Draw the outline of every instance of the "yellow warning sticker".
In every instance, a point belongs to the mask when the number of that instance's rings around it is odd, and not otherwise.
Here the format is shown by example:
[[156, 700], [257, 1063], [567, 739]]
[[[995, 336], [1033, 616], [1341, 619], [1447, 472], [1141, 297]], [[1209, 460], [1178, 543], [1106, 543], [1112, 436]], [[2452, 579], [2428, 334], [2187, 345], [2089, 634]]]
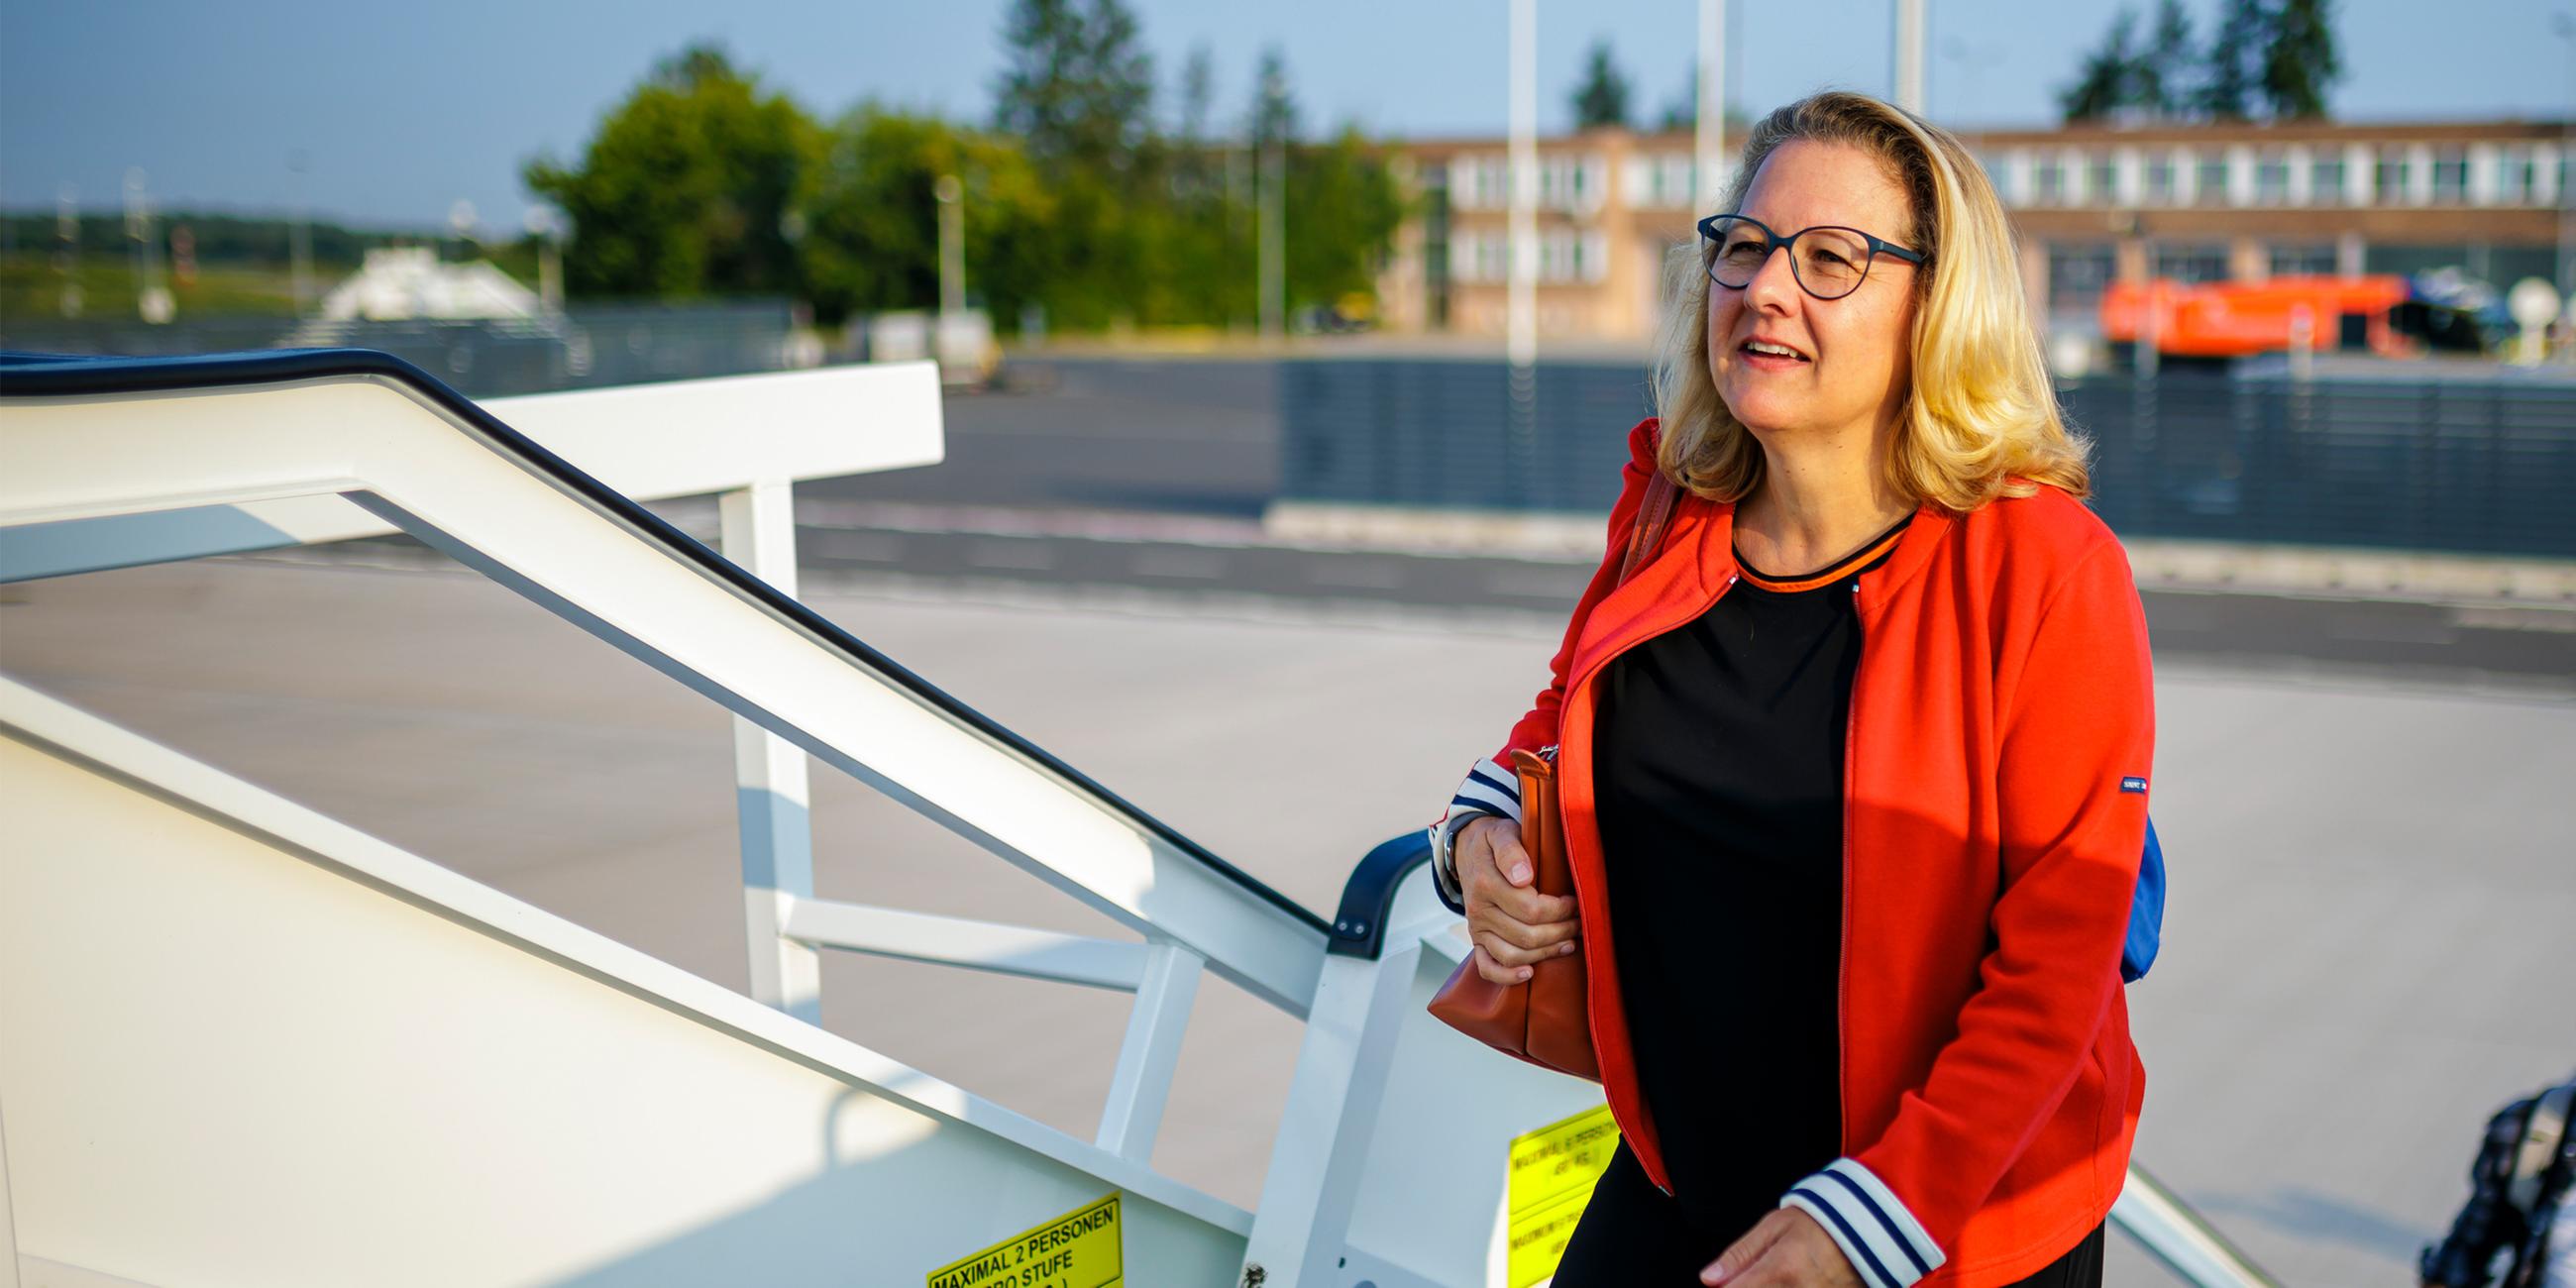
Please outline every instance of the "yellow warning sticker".
[[1124, 1278], [1119, 1215], [1119, 1195], [1113, 1194], [929, 1273], [927, 1288], [1119, 1288]]
[[1528, 1288], [1551, 1279], [1597, 1181], [1609, 1164], [1619, 1140], [1618, 1129], [1606, 1104], [1512, 1139], [1507, 1188], [1508, 1282], [1511, 1288]]

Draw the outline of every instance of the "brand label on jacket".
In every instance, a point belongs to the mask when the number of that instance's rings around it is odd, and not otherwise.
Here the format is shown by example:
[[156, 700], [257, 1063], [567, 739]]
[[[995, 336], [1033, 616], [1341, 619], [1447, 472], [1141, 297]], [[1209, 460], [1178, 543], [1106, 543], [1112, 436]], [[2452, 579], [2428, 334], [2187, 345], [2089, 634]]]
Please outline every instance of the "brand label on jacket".
[[2131, 776], [2120, 779], [2120, 791], [2125, 793], [2146, 794], [2148, 781], [2145, 777], [2137, 776]]

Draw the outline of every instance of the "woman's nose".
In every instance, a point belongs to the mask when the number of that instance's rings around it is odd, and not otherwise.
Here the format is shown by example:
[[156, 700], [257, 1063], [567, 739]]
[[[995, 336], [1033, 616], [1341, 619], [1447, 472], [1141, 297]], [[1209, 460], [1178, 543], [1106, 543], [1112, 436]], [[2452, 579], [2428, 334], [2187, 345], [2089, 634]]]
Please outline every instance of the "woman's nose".
[[1768, 255], [1744, 289], [1746, 306], [1777, 313], [1785, 313], [1794, 305], [1801, 289], [1795, 278], [1790, 259], [1790, 248], [1781, 248]]

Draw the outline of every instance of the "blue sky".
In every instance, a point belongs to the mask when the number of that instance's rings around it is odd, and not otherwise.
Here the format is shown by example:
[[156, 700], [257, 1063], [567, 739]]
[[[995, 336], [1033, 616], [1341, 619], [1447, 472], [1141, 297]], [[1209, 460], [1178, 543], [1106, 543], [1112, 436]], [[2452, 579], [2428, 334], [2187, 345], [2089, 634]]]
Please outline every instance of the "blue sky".
[[[314, 210], [368, 224], [435, 225], [459, 197], [472, 201], [486, 227], [516, 230], [528, 203], [517, 169], [532, 154], [575, 155], [597, 120], [658, 57], [705, 36], [816, 111], [832, 115], [866, 98], [982, 119], [1001, 58], [998, 34], [1006, 0], [677, 3], [673, 0], [460, 0], [399, 6], [292, 0], [0, 0], [0, 206], [50, 205], [62, 183], [76, 184], [84, 208], [113, 209], [127, 166], [145, 168], [158, 205], [283, 210], [297, 195], [289, 155], [304, 152]], [[1306, 121], [1399, 134], [1499, 133], [1507, 117], [1504, 0], [1301, 0], [1293, 5], [1131, 0], [1167, 92], [1193, 45], [1212, 50], [1221, 113], [1240, 112], [1260, 47], [1280, 44]], [[2553, 13], [2576, 13], [2576, 0], [2343, 0], [2337, 7], [2348, 75], [2333, 97], [2337, 114], [2354, 119], [2566, 116], [2576, 98], [2576, 44], [2553, 33]], [[2098, 40], [2116, 6], [2109, 0], [1930, 0], [1932, 114], [1958, 124], [2042, 122], [2081, 52]], [[1891, 0], [1735, 1], [1731, 97], [1758, 110], [1823, 85], [1887, 92]], [[1585, 47], [1606, 36], [1649, 113], [1681, 91], [1695, 34], [1695, 0], [1540, 0], [1542, 128], [1562, 127]], [[2217, 0], [2187, 0], [2205, 33]]]

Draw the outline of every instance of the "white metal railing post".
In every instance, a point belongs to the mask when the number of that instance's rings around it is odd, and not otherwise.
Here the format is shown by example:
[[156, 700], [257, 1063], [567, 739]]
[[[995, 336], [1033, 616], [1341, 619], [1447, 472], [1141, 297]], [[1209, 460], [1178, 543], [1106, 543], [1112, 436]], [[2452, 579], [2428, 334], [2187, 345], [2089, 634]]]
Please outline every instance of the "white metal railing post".
[[1150, 1163], [1155, 1138], [1167, 1103], [1182, 1042], [1203, 969], [1204, 958], [1176, 944], [1155, 943], [1147, 951], [1147, 959], [1104, 1108], [1096, 1141], [1103, 1148], [1136, 1161]]
[[[819, 1025], [819, 951], [785, 934], [788, 914], [795, 901], [814, 896], [807, 759], [804, 750], [736, 715], [733, 721], [743, 888], [752, 998]], [[791, 485], [783, 481], [764, 481], [723, 493], [720, 499], [721, 548], [728, 558], [792, 598], [798, 591]]]
[[1339, 1265], [1397, 1042], [1413, 998], [1412, 986], [1423, 948], [1418, 934], [1395, 935], [1391, 928], [1382, 954], [1374, 960], [1340, 954], [1326, 956], [1247, 1245], [1244, 1280], [1273, 1288], [1328, 1288]]

